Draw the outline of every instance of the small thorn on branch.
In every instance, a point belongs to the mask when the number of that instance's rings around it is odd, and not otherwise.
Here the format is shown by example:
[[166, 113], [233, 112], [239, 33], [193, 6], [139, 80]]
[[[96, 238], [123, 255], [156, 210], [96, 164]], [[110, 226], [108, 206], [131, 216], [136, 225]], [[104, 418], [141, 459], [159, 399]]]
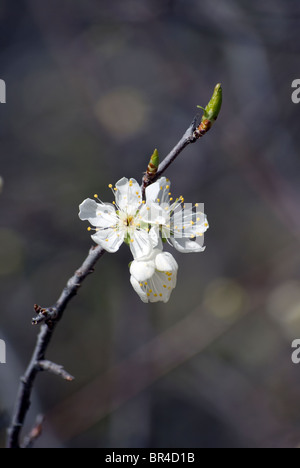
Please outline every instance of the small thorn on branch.
[[32, 319], [32, 325], [36, 325], [42, 322], [49, 322], [57, 317], [57, 313], [56, 309], [51, 307], [49, 308], [44, 308], [36, 304], [35, 303], [34, 308], [35, 311], [38, 315]]
[[62, 366], [47, 360], [38, 361], [37, 365], [41, 369], [39, 370], [47, 371], [58, 376], [63, 378], [65, 380], [70, 382], [74, 380], [74, 377], [66, 371], [65, 370]]

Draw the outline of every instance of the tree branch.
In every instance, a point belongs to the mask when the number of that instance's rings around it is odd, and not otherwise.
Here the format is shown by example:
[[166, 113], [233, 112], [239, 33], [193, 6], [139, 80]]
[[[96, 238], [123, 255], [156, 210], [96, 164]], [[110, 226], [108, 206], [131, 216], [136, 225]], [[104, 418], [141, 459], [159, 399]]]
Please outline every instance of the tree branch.
[[65, 380], [70, 382], [74, 380], [74, 377], [66, 371], [63, 367], [63, 366], [56, 364], [48, 360], [38, 361], [38, 365], [41, 371], [47, 371], [53, 374], [61, 377]]
[[23, 448], [31, 448], [36, 440], [41, 436], [43, 428], [44, 416], [40, 415], [38, 415], [34, 426], [30, 432], [27, 437], [25, 437], [22, 447]]
[[[200, 115], [198, 115], [194, 118], [191, 124], [181, 139], [165, 158], [161, 164], [157, 168], [158, 154], [156, 149], [152, 156], [147, 171], [143, 177], [142, 186], [142, 190], [143, 200], [145, 200], [145, 192], [147, 187], [158, 179], [175, 160], [179, 155], [189, 144], [193, 143], [206, 134], [210, 130], [217, 119], [222, 105], [222, 88], [219, 82], [215, 87], [212, 97], [205, 108], [197, 106], [203, 110], [203, 114], [199, 125], [196, 125]], [[154, 165], [152, 159], [155, 155], [156, 156]]]
[[[50, 307], [41, 307], [35, 303], [34, 308], [37, 315], [32, 319], [32, 323], [36, 325], [43, 322], [31, 360], [21, 380], [11, 424], [8, 430], [7, 448], [21, 448], [20, 437], [26, 416], [29, 409], [32, 391], [35, 380], [39, 372], [47, 371], [62, 377], [69, 382], [74, 378], [59, 365], [45, 359], [45, 355], [57, 324], [60, 320], [69, 302], [76, 294], [85, 278], [94, 271], [95, 265], [105, 252], [100, 245], [91, 248], [87, 257], [81, 266], [69, 280], [56, 303]], [[143, 199], [145, 199], [145, 189], [159, 178], [189, 144], [204, 136], [216, 120], [221, 107], [222, 99], [222, 91], [220, 83], [215, 88], [214, 93], [209, 103], [206, 107], [200, 125], [197, 126], [197, 115], [181, 139], [158, 167], [158, 155], [157, 150], [152, 156], [152, 164], [143, 177], [142, 186]], [[24, 442], [23, 447], [31, 446], [34, 441], [39, 435], [41, 431], [41, 425], [39, 421]]]
[[105, 252], [100, 246], [92, 247], [87, 257], [81, 266], [69, 280], [61, 295], [53, 307], [43, 308], [35, 305], [35, 309], [39, 315], [33, 319], [33, 323], [45, 322], [41, 328], [31, 360], [24, 375], [21, 380], [11, 425], [8, 431], [8, 439], [7, 444], [8, 448], [20, 448], [20, 435], [25, 419], [27, 413], [29, 409], [32, 390], [37, 374], [43, 370], [53, 371], [58, 369], [53, 363], [45, 362], [45, 354], [57, 324], [62, 317], [65, 309], [69, 302], [76, 294], [82, 283], [88, 275], [92, 273], [97, 262]]
[[172, 149], [159, 166], [154, 180], [157, 180], [175, 160], [186, 147], [190, 144], [196, 142], [197, 138], [198, 138], [195, 133], [197, 126], [197, 121], [200, 116], [195, 116], [191, 124], [181, 139], [173, 149]]
[[196, 116], [193, 120], [191, 124], [181, 139], [165, 158], [159, 166], [157, 172], [152, 175], [147, 172], [143, 178], [142, 185], [142, 189], [143, 199], [145, 199], [145, 191], [147, 187], [158, 179], [175, 160], [186, 147], [190, 144], [195, 142], [198, 137], [194, 134], [197, 128], [197, 124], [198, 116]]

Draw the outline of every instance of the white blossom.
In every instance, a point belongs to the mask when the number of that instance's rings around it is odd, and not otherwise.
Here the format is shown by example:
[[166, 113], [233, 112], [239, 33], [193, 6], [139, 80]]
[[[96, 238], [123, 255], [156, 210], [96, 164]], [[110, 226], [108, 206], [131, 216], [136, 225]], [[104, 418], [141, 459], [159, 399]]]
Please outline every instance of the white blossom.
[[96, 194], [94, 199], [86, 199], [80, 206], [79, 218], [89, 221], [93, 228], [89, 227], [88, 231], [94, 229], [93, 240], [109, 252], [116, 252], [124, 242], [129, 245], [134, 259], [130, 266], [130, 280], [133, 287], [143, 302], [168, 302], [172, 291], [176, 287], [178, 266], [173, 256], [168, 252], [163, 252], [163, 240], [168, 242], [181, 252], [200, 252], [204, 250], [202, 243], [204, 233], [208, 228], [208, 223], [205, 214], [198, 208], [198, 204], [192, 205], [186, 204], [182, 196], [173, 200], [170, 190], [170, 181], [163, 177], [146, 188], [146, 201], [142, 200], [141, 186], [134, 180], [123, 178], [116, 183], [115, 187], [109, 185], [115, 197], [114, 203], [103, 203]]
[[[142, 200], [141, 189], [139, 184], [133, 179], [123, 178], [116, 183], [115, 188], [110, 184], [109, 186], [114, 193], [115, 197], [113, 204], [106, 204], [100, 201], [97, 194], [95, 197], [98, 201], [91, 199], [84, 200], [80, 207], [79, 216], [81, 220], [87, 220], [95, 229], [95, 233], [91, 236], [93, 240], [108, 252], [113, 253], [118, 250], [124, 241], [130, 245], [131, 252], [135, 258], [143, 257], [149, 255], [152, 249], [152, 245], [147, 226], [141, 221], [145, 214], [146, 208]], [[92, 230], [92, 228], [87, 229]]]
[[197, 252], [201, 252], [205, 250], [203, 246], [203, 236], [209, 226], [207, 219], [205, 214], [199, 210], [199, 204], [192, 205], [185, 203], [182, 196], [174, 200], [170, 191], [171, 184], [169, 180], [163, 177], [146, 188], [146, 210], [143, 211], [143, 221], [159, 226], [161, 231], [162, 237], [174, 246], [179, 251], [183, 253]]
[[134, 289], [140, 297], [142, 301], [146, 303], [151, 302], [168, 302], [173, 289], [176, 287], [178, 266], [176, 261], [169, 252], [162, 252], [159, 244], [158, 247], [154, 248], [148, 256], [141, 259], [137, 259], [133, 261], [130, 267], [131, 278], [129, 278]]

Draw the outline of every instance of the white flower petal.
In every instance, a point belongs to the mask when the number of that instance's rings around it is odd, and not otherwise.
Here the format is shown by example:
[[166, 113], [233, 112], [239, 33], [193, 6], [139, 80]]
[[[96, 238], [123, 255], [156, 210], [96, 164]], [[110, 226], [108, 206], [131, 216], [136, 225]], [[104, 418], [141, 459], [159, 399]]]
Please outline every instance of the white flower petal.
[[113, 229], [108, 229], [104, 230], [100, 230], [95, 234], [91, 236], [95, 243], [101, 245], [103, 249], [110, 253], [114, 253], [119, 250], [120, 247], [124, 240], [124, 232], [117, 232]]
[[146, 261], [137, 260], [132, 263], [130, 269], [131, 276], [135, 281], [131, 280], [133, 286], [136, 291], [144, 302], [168, 302], [172, 291], [176, 287], [178, 266], [176, 261], [170, 253], [164, 253], [160, 250], [154, 249]]
[[165, 303], [169, 301], [172, 290], [175, 288], [176, 284], [177, 275], [177, 271], [173, 274], [162, 272], [155, 271], [154, 275], [148, 280], [147, 284], [147, 288], [146, 292], [148, 297], [149, 302], [157, 302], [161, 301]]
[[150, 278], [154, 274], [155, 270], [155, 264], [153, 260], [151, 261], [135, 261], [137, 260], [133, 261], [130, 267], [130, 272], [133, 277], [139, 282], [144, 282]]
[[178, 265], [176, 261], [172, 255], [168, 252], [161, 252], [156, 256], [155, 261], [155, 266], [157, 270], [164, 272], [173, 272], [178, 270]]
[[178, 239], [183, 238], [192, 238], [201, 237], [207, 230], [209, 226], [206, 217], [204, 213], [195, 213], [190, 209], [185, 209], [183, 212], [181, 209], [176, 211], [172, 220], [174, 227], [174, 238]]
[[169, 198], [168, 194], [170, 190], [170, 186], [171, 184], [164, 176], [157, 181], [146, 188], [146, 199], [147, 203], [153, 203], [158, 201], [162, 203], [169, 203]]
[[153, 226], [150, 230], [149, 232], [149, 236], [151, 241], [152, 247], [160, 250], [163, 250], [163, 244], [160, 236], [159, 227], [157, 226]]
[[91, 220], [90, 223], [97, 227], [107, 228], [116, 226], [119, 222], [119, 218], [116, 213], [114, 206], [109, 204], [98, 204], [97, 214], [97, 218], [92, 224]]
[[192, 253], [203, 252], [206, 248], [200, 245], [194, 240], [192, 240], [188, 238], [171, 238], [170, 240], [175, 249], [182, 253]]
[[136, 280], [132, 275], [130, 278], [130, 281], [134, 289], [137, 293], [141, 299], [144, 303], [149, 303], [147, 294], [140, 285], [140, 282]]
[[140, 212], [140, 215], [143, 222], [150, 224], [154, 224], [161, 225], [170, 224], [170, 209], [168, 204], [164, 204], [160, 205], [157, 203], [151, 202], [144, 205]]
[[97, 214], [98, 204], [95, 200], [91, 199], [87, 199], [83, 201], [79, 207], [80, 211], [79, 212], [79, 218], [84, 221], [84, 220], [97, 219]]
[[113, 226], [117, 223], [118, 219], [115, 210], [114, 206], [109, 204], [102, 204], [98, 203], [94, 200], [90, 199], [86, 199], [80, 206], [79, 218], [84, 221], [85, 220], [89, 221], [93, 226], [105, 228]]
[[131, 236], [130, 248], [134, 259], [143, 259], [147, 257], [150, 253], [152, 249], [152, 246], [150, 237], [148, 232], [143, 230], [135, 230], [131, 235]]
[[115, 197], [117, 206], [123, 211], [130, 215], [135, 215], [138, 209], [142, 202], [141, 188], [135, 179], [128, 180], [127, 178], [123, 178], [116, 183], [116, 192]]

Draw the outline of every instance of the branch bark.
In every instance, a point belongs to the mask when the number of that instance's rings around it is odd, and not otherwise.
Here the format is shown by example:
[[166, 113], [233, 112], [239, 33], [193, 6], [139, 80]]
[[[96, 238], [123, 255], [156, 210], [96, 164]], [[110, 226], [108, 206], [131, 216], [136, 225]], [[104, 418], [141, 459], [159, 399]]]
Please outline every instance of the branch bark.
[[11, 425], [8, 431], [8, 435], [7, 448], [21, 448], [20, 443], [20, 436], [27, 412], [30, 406], [31, 395], [34, 383], [38, 373], [43, 370], [53, 371], [56, 366], [46, 366], [41, 365], [45, 360], [45, 355], [57, 324], [62, 317], [65, 310], [69, 302], [76, 294], [82, 283], [88, 275], [92, 273], [97, 262], [105, 252], [100, 246], [92, 247], [87, 257], [81, 266], [69, 280], [61, 295], [53, 307], [47, 308], [42, 308], [36, 305], [35, 310], [38, 311], [38, 316], [33, 319], [33, 323], [37, 323], [43, 320], [45, 322], [41, 328], [31, 360], [21, 381], [17, 397]]
[[199, 138], [195, 133], [197, 128], [197, 124], [198, 116], [196, 116], [189, 127], [186, 131], [181, 139], [169, 153], [160, 164], [156, 173], [154, 176], [150, 176], [150, 174], [146, 173], [143, 178], [142, 185], [142, 191], [143, 199], [145, 199], [145, 191], [148, 186], [156, 181], [166, 170], [175, 160], [186, 147], [190, 144], [195, 142]]

